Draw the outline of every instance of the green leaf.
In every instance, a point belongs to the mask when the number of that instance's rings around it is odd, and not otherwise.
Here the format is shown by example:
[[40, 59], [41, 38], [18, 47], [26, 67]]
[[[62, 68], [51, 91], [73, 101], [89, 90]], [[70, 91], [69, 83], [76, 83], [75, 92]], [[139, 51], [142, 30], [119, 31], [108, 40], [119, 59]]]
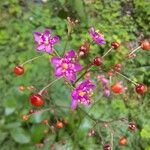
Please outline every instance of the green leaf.
[[140, 133], [142, 138], [150, 138], [150, 125], [145, 125], [141, 132]]
[[17, 128], [22, 125], [21, 124], [20, 122], [9, 122], [9, 124], [5, 125], [6, 130], [7, 129], [12, 129]]
[[12, 138], [17, 142], [21, 144], [25, 144], [30, 142], [31, 140], [30, 135], [23, 129], [19, 127], [19, 128], [12, 129], [10, 133], [11, 133]]
[[0, 131], [0, 136], [1, 134], [0, 139], [0, 143], [2, 143], [6, 138], [8, 134], [9, 133], [3, 132]]
[[144, 149], [145, 150], [150, 150], [150, 146], [149, 146]]
[[9, 115], [13, 113], [15, 110], [15, 108], [11, 108], [7, 107], [6, 109], [5, 107], [5, 115]]
[[36, 143], [40, 142], [41, 139], [44, 138], [45, 134], [44, 136], [44, 130], [47, 129], [47, 126], [41, 124], [34, 126], [33, 127], [31, 133], [32, 131], [32, 141]]

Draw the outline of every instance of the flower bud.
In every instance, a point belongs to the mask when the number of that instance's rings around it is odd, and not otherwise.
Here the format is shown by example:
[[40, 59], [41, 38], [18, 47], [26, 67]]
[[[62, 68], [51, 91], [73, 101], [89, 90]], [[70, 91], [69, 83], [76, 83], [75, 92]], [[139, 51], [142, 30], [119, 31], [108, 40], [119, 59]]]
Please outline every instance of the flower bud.
[[84, 42], [79, 48], [80, 53], [83, 52], [81, 53], [85, 55], [86, 54], [88, 54], [90, 47], [90, 43], [89, 45], [88, 41], [84, 41]]

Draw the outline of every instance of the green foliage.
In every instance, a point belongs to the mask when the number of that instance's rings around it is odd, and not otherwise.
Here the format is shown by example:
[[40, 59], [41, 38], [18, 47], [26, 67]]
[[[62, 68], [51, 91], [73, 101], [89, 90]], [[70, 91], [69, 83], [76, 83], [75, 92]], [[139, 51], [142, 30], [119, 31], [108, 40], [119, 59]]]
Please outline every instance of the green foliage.
[[[85, 39], [90, 39], [87, 31], [90, 26], [93, 26], [104, 34], [107, 41], [107, 45], [99, 47], [98, 45], [91, 46], [90, 54], [81, 60], [82, 64], [86, 64], [98, 54], [101, 55], [110, 47], [110, 42], [117, 40], [123, 43], [121, 47], [118, 51], [112, 51], [107, 58], [105, 62], [106, 67], [113, 66], [115, 63], [120, 62], [128, 51], [128, 42], [133, 42], [134, 48], [139, 40], [139, 33], [143, 34], [144, 38], [150, 39], [150, 5], [148, 0], [107, 0], [103, 1], [97, 0], [49, 0], [45, 3], [40, 0], [6, 0], [0, 2], [0, 78], [0, 98], [1, 102], [0, 111], [0, 138], [1, 150], [11, 149], [12, 150], [30, 150], [39, 149], [35, 145], [42, 142], [46, 139], [49, 141], [44, 143], [43, 150], [48, 150], [54, 144], [56, 149], [67, 150], [75, 149], [76, 150], [81, 149], [85, 150], [102, 149], [99, 137], [87, 138], [87, 131], [93, 124], [92, 120], [85, 117], [84, 113], [79, 110], [73, 112], [69, 109], [63, 109], [58, 106], [56, 112], [58, 117], [68, 121], [63, 130], [57, 130], [54, 134], [50, 131], [46, 136], [43, 130], [47, 130], [47, 126], [41, 124], [42, 119], [50, 119], [50, 125], [55, 126], [56, 121], [53, 112], [42, 113], [32, 116], [28, 122], [23, 122], [21, 118], [23, 114], [27, 114], [31, 106], [29, 105], [28, 98], [31, 92], [26, 89], [25, 91], [19, 91], [18, 88], [20, 85], [29, 86], [33, 85], [38, 89], [40, 89], [53, 79], [53, 70], [49, 62], [49, 58], [46, 56], [35, 62], [25, 66], [26, 72], [24, 76], [16, 77], [12, 72], [14, 66], [26, 60], [38, 55], [35, 51], [35, 47], [33, 39], [33, 35], [34, 31], [41, 31], [46, 27], [52, 28], [55, 34], [59, 34], [62, 38], [61, 43], [55, 46], [59, 54], [61, 54], [67, 38], [66, 33], [67, 27], [65, 19], [70, 16], [79, 20], [78, 24], [71, 36], [67, 49], [72, 48], [77, 50]], [[137, 150], [150, 150], [150, 133], [149, 128], [150, 126], [149, 93], [142, 97], [135, 94], [133, 90], [133, 86], [128, 85], [128, 98], [125, 102], [124, 95], [120, 96], [113, 95], [110, 99], [103, 98], [97, 91], [95, 98], [100, 100], [95, 105], [87, 108], [83, 107], [86, 112], [98, 119], [109, 120], [125, 117], [132, 121], [136, 121], [138, 125], [138, 131], [135, 133], [131, 133], [126, 129], [126, 125], [114, 123], [112, 127], [119, 132], [119, 136], [125, 135], [128, 136], [129, 143], [127, 147], [123, 148], [118, 146], [118, 136], [114, 137], [114, 149]], [[149, 85], [150, 81], [150, 77], [148, 53], [139, 50], [137, 54], [137, 59], [127, 61], [123, 63], [124, 69], [124, 73], [136, 81]], [[70, 106], [71, 99], [69, 94], [70, 90], [60, 81], [55, 84], [49, 91], [51, 98], [50, 103], [53, 105], [59, 105]], [[99, 130], [104, 134], [105, 142], [110, 142], [110, 137], [109, 132], [104, 129], [101, 125]], [[61, 143], [64, 138], [67, 142], [64, 145]], [[49, 102], [47, 99], [47, 107], [49, 107]]]
[[13, 139], [17, 142], [23, 144], [29, 143], [31, 141], [30, 136], [24, 129], [20, 128], [15, 128], [13, 129], [12, 129], [10, 133]]

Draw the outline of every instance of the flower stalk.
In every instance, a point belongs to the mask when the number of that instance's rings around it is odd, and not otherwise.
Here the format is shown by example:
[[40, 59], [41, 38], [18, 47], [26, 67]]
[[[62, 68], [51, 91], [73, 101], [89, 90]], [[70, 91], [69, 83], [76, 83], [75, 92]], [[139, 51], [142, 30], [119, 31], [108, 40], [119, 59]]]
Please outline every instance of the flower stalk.
[[142, 47], [140, 46], [138, 47], [132, 51], [128, 54], [130, 56]]
[[114, 48], [112, 47], [101, 57], [103, 58]]
[[124, 78], [135, 85], [139, 85], [138, 84], [124, 75], [119, 72], [116, 71], [116, 73]]
[[59, 78], [55, 79], [55, 80], [51, 82], [43, 88], [40, 90], [38, 94], [41, 95], [42, 95], [43, 91], [54, 84], [56, 82], [62, 78]]
[[26, 64], [38, 59], [46, 55], [40, 55], [42, 56], [38, 56], [28, 60], [21, 64], [20, 66], [24, 66]]

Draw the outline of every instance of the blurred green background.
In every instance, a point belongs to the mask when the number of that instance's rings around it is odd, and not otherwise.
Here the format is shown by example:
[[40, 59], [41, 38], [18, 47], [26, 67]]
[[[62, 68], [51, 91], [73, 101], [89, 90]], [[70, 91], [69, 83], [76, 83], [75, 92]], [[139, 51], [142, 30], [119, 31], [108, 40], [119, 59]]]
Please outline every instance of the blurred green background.
[[[129, 48], [138, 46], [138, 42], [143, 39], [150, 39], [150, 0], [0, 0], [0, 98], [1, 102], [0, 107], [0, 150], [29, 150], [40, 149], [47, 150], [51, 149], [62, 150], [85, 150], [102, 149], [100, 138], [96, 136], [92, 138], [87, 138], [87, 130], [92, 127], [92, 122], [79, 110], [73, 112], [67, 109], [57, 108], [56, 113], [57, 117], [68, 122], [62, 130], [56, 130], [55, 134], [50, 132], [46, 135], [47, 126], [41, 124], [42, 119], [49, 119], [51, 125], [55, 125], [56, 121], [54, 117], [53, 110], [42, 114], [35, 115], [27, 122], [22, 121], [22, 115], [27, 114], [31, 107], [28, 101], [28, 97], [32, 93], [28, 90], [21, 91], [17, 88], [21, 85], [27, 87], [32, 85], [40, 89], [53, 79], [53, 70], [49, 62], [48, 56], [25, 66], [26, 72], [23, 76], [19, 77], [15, 76], [12, 71], [14, 66], [40, 54], [36, 53], [33, 35], [34, 31], [43, 31], [45, 27], [51, 28], [55, 34], [59, 34], [62, 38], [61, 42], [55, 48], [61, 53], [67, 38], [67, 25], [66, 20], [67, 16], [80, 20], [71, 36], [67, 49], [72, 48], [78, 50], [79, 46], [83, 43], [84, 39], [89, 38], [88, 31], [88, 27], [93, 26], [101, 31], [105, 36], [107, 44], [100, 47], [95, 45], [91, 47], [90, 56], [81, 60], [82, 64], [89, 62], [97, 54], [101, 55], [109, 48], [111, 41], [119, 41], [123, 43], [119, 50], [108, 55], [105, 63], [107, 67], [112, 66], [120, 61], [128, 51]], [[91, 108], [87, 108], [83, 107], [83, 109], [96, 118], [107, 120], [123, 117], [127, 118], [131, 121], [137, 122], [138, 130], [134, 133], [127, 131], [127, 125], [115, 123], [111, 127], [118, 132], [114, 137], [114, 150], [150, 150], [150, 94], [146, 94], [142, 96], [137, 95], [134, 91], [134, 87], [129, 83], [125, 81], [125, 85], [128, 87], [126, 100], [123, 95], [117, 96], [112, 94], [109, 100], [98, 94], [94, 99], [101, 99]], [[150, 69], [149, 52], [139, 50], [137, 53], [137, 58], [129, 60], [123, 63], [124, 68], [123, 72], [132, 79], [145, 84], [149, 87], [150, 79]], [[49, 89], [51, 100], [53, 104], [65, 105], [70, 106], [70, 100], [69, 91], [63, 82], [55, 83], [55, 88]], [[109, 143], [110, 139], [110, 133], [99, 124], [99, 131], [103, 136], [104, 141]], [[123, 147], [118, 145], [118, 138], [121, 136], [127, 136], [128, 140], [128, 145]], [[47, 102], [46, 109], [50, 103]], [[123, 80], [121, 77], [119, 80]]]

